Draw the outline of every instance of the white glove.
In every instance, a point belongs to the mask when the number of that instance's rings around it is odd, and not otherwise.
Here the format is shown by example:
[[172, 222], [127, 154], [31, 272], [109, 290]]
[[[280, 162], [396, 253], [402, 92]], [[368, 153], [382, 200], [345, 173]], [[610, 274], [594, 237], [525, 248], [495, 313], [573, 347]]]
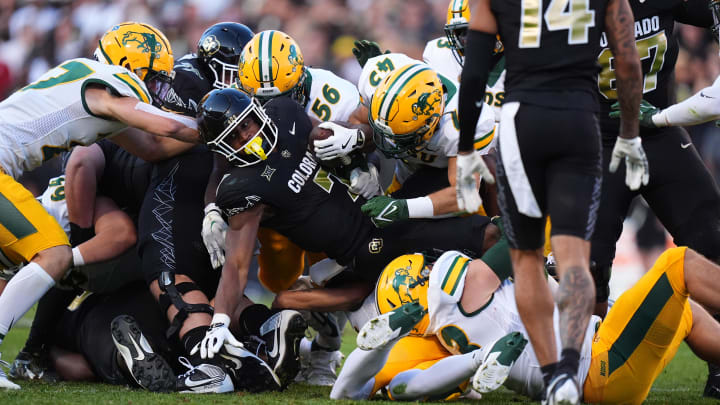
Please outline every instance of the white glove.
[[472, 153], [466, 154], [458, 154], [456, 165], [456, 196], [459, 209], [469, 213], [474, 213], [478, 211], [482, 202], [479, 193], [479, 185], [476, 181], [475, 174], [479, 174], [486, 181], [491, 184], [495, 182], [494, 178], [479, 152], [473, 151]]
[[327, 129], [333, 131], [333, 135], [323, 140], [314, 140], [315, 153], [318, 158], [322, 160], [331, 160], [339, 157], [346, 156], [353, 150], [362, 146], [364, 142], [364, 134], [360, 129], [350, 128], [346, 128], [332, 122], [324, 122], [318, 125], [319, 128]]
[[381, 190], [379, 182], [379, 175], [376, 167], [372, 164], [368, 164], [368, 171], [365, 171], [358, 168], [353, 169], [350, 174], [350, 191], [360, 195], [366, 199], [368, 199], [381, 194]]
[[212, 319], [211, 325], [199, 346], [195, 346], [189, 355], [194, 355], [199, 349], [200, 351], [201, 358], [213, 358], [215, 354], [219, 352], [223, 345], [226, 343], [239, 347], [244, 347], [232, 334], [229, 329], [230, 318], [227, 314], [215, 313]]
[[225, 242], [225, 238], [228, 226], [223, 219], [219, 209], [214, 203], [210, 203], [204, 208], [205, 216], [203, 220], [201, 235], [205, 246], [210, 256], [211, 263], [214, 268], [222, 267], [225, 261], [224, 250]]
[[647, 185], [649, 181], [649, 166], [647, 158], [642, 145], [640, 136], [629, 139], [618, 137], [612, 152], [609, 168], [610, 173], [615, 173], [623, 157], [626, 165], [626, 174], [625, 183], [631, 190], [635, 190], [639, 189], [641, 185]]

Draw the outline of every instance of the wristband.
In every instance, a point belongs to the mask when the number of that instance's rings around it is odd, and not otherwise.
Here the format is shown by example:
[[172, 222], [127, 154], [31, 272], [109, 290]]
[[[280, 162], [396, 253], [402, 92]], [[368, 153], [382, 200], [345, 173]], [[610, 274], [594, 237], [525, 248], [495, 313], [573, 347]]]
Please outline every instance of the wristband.
[[216, 211], [219, 213], [221, 213], [220, 209], [217, 206], [214, 202], [212, 203], [207, 204], [204, 210], [205, 215], [212, 211]]
[[230, 325], [230, 318], [228, 315], [221, 313], [215, 313], [211, 321], [211, 326], [213, 326], [219, 324], [226, 327]]
[[79, 249], [79, 247], [74, 247], [73, 249], [72, 247], [73, 265], [74, 267], [81, 266], [85, 264], [84, 259]]
[[429, 197], [425, 196], [406, 200], [408, 211], [409, 218], [430, 218], [434, 216], [434, 209], [432, 201]]

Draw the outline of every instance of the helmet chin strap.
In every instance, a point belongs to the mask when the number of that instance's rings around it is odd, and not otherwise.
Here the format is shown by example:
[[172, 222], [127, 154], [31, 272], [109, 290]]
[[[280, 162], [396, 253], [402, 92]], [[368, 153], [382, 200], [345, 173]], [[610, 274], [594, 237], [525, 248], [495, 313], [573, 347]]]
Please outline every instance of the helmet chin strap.
[[254, 155], [262, 160], [266, 160], [267, 158], [266, 154], [262, 146], [262, 139], [260, 136], [256, 136], [256, 137], [246, 144], [243, 148], [245, 153]]

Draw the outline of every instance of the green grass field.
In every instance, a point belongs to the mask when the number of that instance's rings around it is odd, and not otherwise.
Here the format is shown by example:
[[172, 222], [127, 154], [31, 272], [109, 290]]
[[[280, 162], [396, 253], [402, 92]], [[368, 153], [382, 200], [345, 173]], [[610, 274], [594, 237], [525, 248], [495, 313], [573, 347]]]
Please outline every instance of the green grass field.
[[[297, 384], [291, 385], [285, 392], [262, 394], [249, 394], [243, 393], [200, 395], [178, 394], [155, 394], [125, 387], [96, 383], [64, 383], [50, 384], [39, 382], [19, 382], [23, 389], [19, 391], [0, 390], [0, 405], [21, 404], [106, 404], [127, 405], [151, 403], [160, 405], [167, 404], [313, 404], [333, 403], [328, 399], [330, 389], [325, 387], [313, 387]], [[705, 363], [696, 358], [686, 345], [683, 345], [670, 365], [660, 376], [653, 387], [647, 402], [655, 404], [716, 404], [720, 402], [702, 398], [701, 394], [704, 386], [707, 370]], [[2, 345], [2, 359], [11, 361], [22, 346], [28, 334], [29, 321], [27, 316], [10, 332]], [[529, 403], [529, 401], [506, 390], [502, 390], [486, 395], [481, 402], [487, 404]], [[347, 327], [342, 350], [346, 355], [354, 348], [355, 334], [351, 329]], [[388, 401], [372, 401], [379, 404]], [[354, 401], [342, 401], [349, 404]]]

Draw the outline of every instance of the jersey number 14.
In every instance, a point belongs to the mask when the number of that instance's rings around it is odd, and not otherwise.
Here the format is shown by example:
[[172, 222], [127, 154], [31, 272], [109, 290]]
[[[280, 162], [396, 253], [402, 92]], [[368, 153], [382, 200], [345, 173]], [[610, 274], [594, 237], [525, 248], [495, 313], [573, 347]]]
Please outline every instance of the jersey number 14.
[[[589, 27], [595, 27], [595, 11], [590, 9], [590, 0], [551, 0], [544, 14], [544, 20], [548, 31], [568, 30], [568, 44], [572, 45], [579, 44], [587, 44]], [[543, 19], [541, 13], [543, 0], [522, 0], [521, 13], [521, 25], [518, 48], [540, 48]]]

